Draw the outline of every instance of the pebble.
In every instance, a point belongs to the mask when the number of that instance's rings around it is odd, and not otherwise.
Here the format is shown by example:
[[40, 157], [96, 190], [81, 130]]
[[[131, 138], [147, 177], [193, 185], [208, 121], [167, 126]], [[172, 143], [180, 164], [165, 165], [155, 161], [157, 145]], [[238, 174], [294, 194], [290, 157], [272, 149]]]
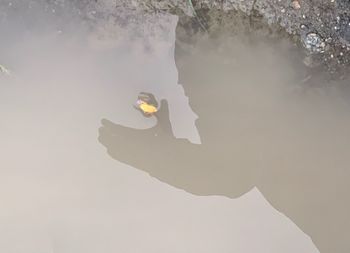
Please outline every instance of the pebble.
[[300, 3], [298, 2], [300, 1], [294, 0], [292, 3], [292, 7], [295, 9], [300, 9], [301, 7]]
[[323, 39], [316, 33], [312, 32], [312, 33], [307, 34], [303, 40], [304, 45], [306, 49], [307, 49], [312, 53], [323, 53], [325, 48], [325, 43]]

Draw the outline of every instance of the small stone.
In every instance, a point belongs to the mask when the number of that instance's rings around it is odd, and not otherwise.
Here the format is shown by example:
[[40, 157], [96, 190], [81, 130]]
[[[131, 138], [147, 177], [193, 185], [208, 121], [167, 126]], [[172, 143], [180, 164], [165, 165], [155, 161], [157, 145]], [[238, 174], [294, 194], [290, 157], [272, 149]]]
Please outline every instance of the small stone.
[[326, 45], [323, 39], [317, 34], [312, 32], [313, 33], [308, 33], [303, 39], [303, 43], [306, 49], [307, 49], [312, 53], [322, 53], [325, 51], [325, 47]]
[[298, 2], [300, 1], [295, 0], [293, 1], [292, 2], [292, 7], [295, 9], [300, 9], [301, 7], [300, 3]]
[[280, 10], [282, 11], [280, 12], [285, 13], [285, 9], [284, 8]]

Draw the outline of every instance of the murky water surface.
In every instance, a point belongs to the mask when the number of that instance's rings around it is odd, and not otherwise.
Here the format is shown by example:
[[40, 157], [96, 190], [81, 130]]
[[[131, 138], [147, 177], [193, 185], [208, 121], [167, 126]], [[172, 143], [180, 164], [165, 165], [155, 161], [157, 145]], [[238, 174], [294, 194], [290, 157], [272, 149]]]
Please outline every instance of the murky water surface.
[[[319, 84], [305, 84], [309, 74], [301, 64], [299, 50], [287, 41], [272, 41], [263, 37], [239, 34], [235, 37], [219, 34], [213, 38], [199, 37], [189, 52], [176, 38], [177, 17], [158, 17], [158, 24], [167, 21], [168, 28], [162, 38], [147, 36], [131, 39], [126, 28], [122, 36], [101, 36], [101, 30], [91, 30], [75, 22], [52, 17], [48, 23], [30, 22], [33, 17], [23, 15], [20, 20], [16, 15], [0, 23], [0, 51], [0, 62], [12, 70], [13, 76], [0, 78], [0, 153], [0, 182], [2, 205], [0, 209], [0, 250], [6, 252], [150, 252], [348, 252], [350, 248], [347, 230], [350, 224], [348, 195], [349, 191], [350, 106], [346, 95], [334, 84], [321, 80]], [[151, 92], [162, 102], [157, 118], [145, 118], [131, 106], [141, 91]]]
[[172, 138], [165, 105], [161, 110], [159, 123], [155, 128], [139, 131], [115, 125], [107, 120], [103, 121], [103, 127], [100, 131], [100, 142], [107, 147], [109, 154], [116, 159], [146, 171], [158, 179], [197, 195], [220, 195], [236, 198], [257, 187], [272, 205], [290, 218], [305, 232], [310, 235], [322, 252], [347, 252], [350, 243], [346, 240], [349, 223], [347, 216], [350, 206], [348, 199], [349, 187], [349, 172], [350, 110], [349, 104], [335, 84], [329, 83], [325, 80], [316, 84], [304, 83], [306, 73], [300, 68], [295, 46], [283, 41], [273, 43], [258, 37], [245, 37], [231, 38], [223, 36], [213, 39], [203, 38], [199, 40], [191, 54], [183, 53], [179, 47], [176, 61], [179, 72], [180, 81], [189, 97], [191, 106], [199, 118], [196, 124], [202, 141], [202, 145], [193, 145], [186, 141]]

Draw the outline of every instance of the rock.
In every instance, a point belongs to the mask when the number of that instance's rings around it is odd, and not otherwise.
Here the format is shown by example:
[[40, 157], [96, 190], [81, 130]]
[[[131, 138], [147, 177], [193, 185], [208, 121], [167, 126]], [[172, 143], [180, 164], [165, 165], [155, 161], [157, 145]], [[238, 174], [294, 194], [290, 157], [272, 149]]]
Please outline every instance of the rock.
[[295, 0], [293, 1], [292, 2], [292, 7], [297, 10], [301, 8], [301, 6], [299, 2], [300, 1]]
[[309, 52], [314, 53], [323, 53], [325, 50], [325, 43], [324, 41], [318, 34], [314, 33], [308, 33], [303, 39], [302, 37], [302, 41], [304, 45], [304, 46]]

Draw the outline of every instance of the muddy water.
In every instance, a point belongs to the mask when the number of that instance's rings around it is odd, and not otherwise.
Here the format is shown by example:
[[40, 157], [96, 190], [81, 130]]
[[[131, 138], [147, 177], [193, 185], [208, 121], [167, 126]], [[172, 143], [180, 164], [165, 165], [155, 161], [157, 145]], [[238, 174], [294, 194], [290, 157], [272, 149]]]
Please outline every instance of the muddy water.
[[[159, 38], [127, 36], [134, 31], [109, 31], [114, 36], [101, 36], [100, 30], [90, 30], [75, 19], [58, 17], [38, 9], [22, 13], [18, 7], [0, 25], [1, 38], [0, 47], [1, 63], [13, 71], [13, 76], [0, 79], [0, 154], [0, 199], [0, 251], [16, 253], [123, 252], [318, 252], [316, 246], [323, 252], [338, 247], [339, 252], [347, 246], [340, 232], [346, 225], [347, 202], [340, 199], [347, 193], [345, 164], [347, 115], [348, 107], [337, 91], [300, 91], [298, 84], [306, 75], [289, 60], [295, 51], [288, 43], [248, 43], [246, 39], [231, 39], [199, 40], [195, 50], [190, 53], [175, 48], [177, 17], [159, 17], [158, 23], [169, 26]], [[157, 120], [143, 118], [132, 106], [140, 90], [151, 92], [164, 101]], [[39, 22], [41, 16], [48, 22]]]
[[108, 120], [104, 120], [99, 139], [113, 158], [145, 171], [162, 181], [196, 195], [220, 195], [232, 198], [238, 198], [256, 187], [273, 206], [287, 216], [309, 235], [321, 252], [348, 252], [350, 248], [348, 237], [350, 203], [348, 197], [350, 190], [349, 181], [350, 123], [350, 106], [346, 96], [336, 84], [323, 79], [321, 72], [308, 73], [302, 63], [302, 55], [293, 44], [283, 40], [273, 41], [257, 35], [239, 35], [232, 37], [222, 34], [216, 34], [215, 38], [204, 36], [196, 39], [191, 50], [187, 51], [178, 42], [175, 51], [176, 66], [179, 72], [179, 82], [183, 85], [192, 109], [199, 117], [196, 124], [202, 141], [201, 145], [194, 145], [185, 140], [177, 139], [172, 136], [166, 101], [163, 101], [161, 111], [157, 116], [158, 124], [153, 128], [145, 130], [135, 130], [117, 125]]

